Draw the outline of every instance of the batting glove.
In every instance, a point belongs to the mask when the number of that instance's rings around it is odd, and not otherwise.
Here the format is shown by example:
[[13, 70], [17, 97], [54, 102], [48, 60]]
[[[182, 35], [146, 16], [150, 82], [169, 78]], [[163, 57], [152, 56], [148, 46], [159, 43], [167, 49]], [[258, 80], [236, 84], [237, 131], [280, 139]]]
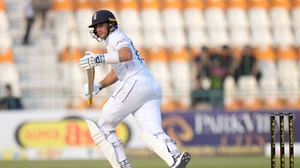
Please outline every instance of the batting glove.
[[85, 83], [82, 88], [82, 94], [83, 98], [87, 100], [91, 98], [93, 95], [97, 95], [100, 91], [102, 89], [101, 84], [94, 84], [92, 90], [90, 94], [88, 91], [88, 83]]
[[98, 66], [100, 66], [101, 63], [104, 63], [104, 55], [102, 54], [96, 54], [90, 51], [86, 51], [84, 57], [80, 58], [79, 63], [80, 67], [84, 69], [88, 69]]

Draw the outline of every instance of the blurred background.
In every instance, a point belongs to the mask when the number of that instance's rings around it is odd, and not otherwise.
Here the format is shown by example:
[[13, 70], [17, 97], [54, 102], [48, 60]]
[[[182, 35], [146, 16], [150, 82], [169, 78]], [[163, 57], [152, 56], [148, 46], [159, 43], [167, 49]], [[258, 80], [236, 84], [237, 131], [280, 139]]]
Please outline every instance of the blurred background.
[[[88, 129], [81, 118], [91, 118], [97, 120], [102, 107], [114, 90], [115, 86], [102, 90], [94, 99], [93, 105], [89, 107], [81, 95], [81, 87], [87, 80], [86, 72], [78, 67], [78, 60], [88, 50], [98, 53], [106, 52], [105, 45], [91, 38], [89, 27], [93, 13], [101, 8], [111, 10], [117, 18], [120, 30], [126, 33], [145, 60], [148, 68], [161, 86], [163, 91], [162, 111], [163, 127], [170, 136], [175, 139], [181, 148], [191, 152], [195, 156], [210, 155], [270, 155], [269, 141], [270, 137], [270, 124], [269, 117], [271, 112], [292, 112], [294, 117], [295, 137], [295, 156], [300, 155], [299, 136], [300, 121], [297, 117], [300, 112], [300, 61], [300, 0], [129, 0], [0, 0], [0, 126], [4, 128], [3, 137], [0, 141], [0, 159], [8, 160], [37, 159], [67, 159], [71, 158], [88, 159], [104, 158], [88, 136]], [[123, 142], [129, 155], [149, 155], [149, 152], [139, 136], [139, 129], [130, 115], [116, 130]], [[104, 64], [96, 68], [96, 81], [100, 81], [111, 68]], [[288, 121], [284, 126], [288, 134]]]

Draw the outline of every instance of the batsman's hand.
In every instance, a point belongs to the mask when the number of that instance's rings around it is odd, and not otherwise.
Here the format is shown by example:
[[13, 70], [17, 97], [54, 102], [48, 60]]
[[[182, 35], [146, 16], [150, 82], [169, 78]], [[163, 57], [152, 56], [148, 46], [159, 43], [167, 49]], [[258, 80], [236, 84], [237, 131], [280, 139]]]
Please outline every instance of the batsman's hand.
[[93, 95], [97, 95], [100, 91], [102, 89], [100, 84], [95, 84], [94, 83], [93, 88], [91, 92], [91, 94], [88, 90], [88, 83], [85, 83], [82, 88], [82, 95], [85, 100], [86, 100], [90, 99]]
[[96, 54], [90, 51], [86, 51], [84, 57], [80, 58], [79, 63], [80, 67], [86, 70], [97, 66], [100, 66], [101, 63], [104, 63], [104, 55], [102, 54]]

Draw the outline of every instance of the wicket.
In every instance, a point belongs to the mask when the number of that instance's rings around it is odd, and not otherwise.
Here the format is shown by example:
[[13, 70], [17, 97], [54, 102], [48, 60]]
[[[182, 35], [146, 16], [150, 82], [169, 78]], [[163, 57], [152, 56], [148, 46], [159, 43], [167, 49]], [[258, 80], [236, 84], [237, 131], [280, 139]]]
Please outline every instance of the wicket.
[[276, 141], [276, 123], [275, 118], [276, 120], [276, 116], [279, 116], [279, 124], [280, 130], [279, 128], [280, 138], [279, 136], [280, 142], [280, 168], [285, 168], [285, 141], [284, 122], [285, 116], [288, 116], [289, 125], [288, 125], [289, 132], [288, 130], [289, 136], [289, 168], [294, 168], [294, 131], [293, 124], [294, 126], [293, 119], [293, 115], [292, 113], [282, 112], [274, 112], [276, 113], [271, 113], [270, 119], [271, 129], [271, 138], [270, 142], [271, 146], [271, 168], [276, 168], [276, 145], [275, 147]]

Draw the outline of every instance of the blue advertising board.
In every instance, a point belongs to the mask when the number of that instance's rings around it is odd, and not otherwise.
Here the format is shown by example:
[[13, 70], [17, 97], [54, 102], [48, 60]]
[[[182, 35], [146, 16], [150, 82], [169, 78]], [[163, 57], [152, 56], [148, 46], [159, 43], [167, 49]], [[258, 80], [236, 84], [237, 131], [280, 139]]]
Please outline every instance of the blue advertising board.
[[[196, 112], [174, 113], [166, 113], [162, 115], [162, 122], [164, 130], [181, 146], [189, 148], [200, 154], [262, 154], [264, 151], [264, 145], [270, 141], [270, 116], [271, 112], [266, 111], [256, 112], [231, 112], [217, 111], [215, 112]], [[300, 116], [300, 112], [296, 111], [292, 111], [294, 118], [294, 142], [300, 142], [300, 131], [300, 119], [296, 116]], [[288, 120], [286, 117], [285, 124], [286, 142], [288, 142]], [[279, 141], [279, 119], [276, 119], [276, 125], [277, 141]]]

